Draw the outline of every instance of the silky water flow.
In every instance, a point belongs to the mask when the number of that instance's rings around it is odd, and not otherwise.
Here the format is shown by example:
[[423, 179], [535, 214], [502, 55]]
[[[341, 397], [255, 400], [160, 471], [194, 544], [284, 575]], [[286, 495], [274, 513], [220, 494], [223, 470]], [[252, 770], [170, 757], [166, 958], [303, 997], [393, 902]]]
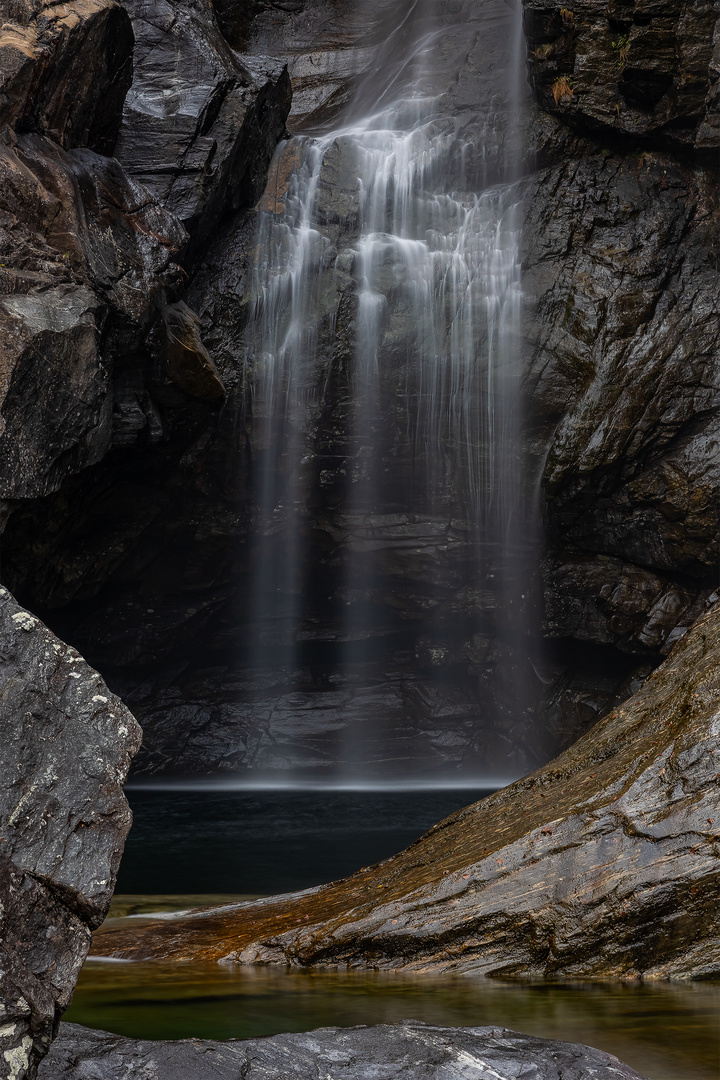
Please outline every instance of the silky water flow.
[[[450, 2], [399, 4], [369, 73], [361, 79], [344, 113], [282, 143], [273, 162], [269, 186], [260, 206], [246, 356], [257, 501], [249, 639], [250, 668], [282, 675], [286, 705], [308, 710], [308, 671], [315, 694], [334, 695], [331, 719], [334, 771], [346, 777], [519, 773], [543, 755], [533, 718], [535, 688], [527, 675], [535, 528], [522, 459], [520, 219], [522, 190], [518, 117], [526, 90], [520, 4]], [[375, 707], [367, 686], [404, 649], [409, 658], [388, 676], [404, 704], [394, 729]], [[463, 77], [479, 61], [498, 69], [481, 80], [482, 100], [462, 103]], [[459, 680], [464, 687], [448, 704], [435, 687]], [[454, 708], [463, 715], [452, 731], [442, 717]], [[424, 752], [418, 726], [433, 744], [434, 755]]]

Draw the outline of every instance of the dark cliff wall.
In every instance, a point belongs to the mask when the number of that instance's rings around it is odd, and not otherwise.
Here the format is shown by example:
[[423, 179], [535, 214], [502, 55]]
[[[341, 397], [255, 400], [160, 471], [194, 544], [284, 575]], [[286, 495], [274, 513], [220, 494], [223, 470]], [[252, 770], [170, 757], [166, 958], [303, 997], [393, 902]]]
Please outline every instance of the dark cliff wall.
[[[465, 569], [445, 561], [430, 522], [413, 522], [417, 567], [407, 560], [407, 522], [384, 534], [387, 572], [375, 636], [384, 658], [370, 656], [361, 694], [330, 681], [323, 643], [306, 646], [300, 684], [249, 683], [238, 660], [248, 636], [248, 538], [253, 516], [253, 443], [237, 362], [241, 349], [256, 201], [290, 105], [286, 63], [294, 81], [290, 128], [319, 123], [349, 99], [398, 5], [379, 3], [375, 12], [338, 0], [248, 3], [132, 0], [135, 74], [115, 149], [120, 166], [94, 156], [92, 169], [112, 172], [113, 193], [92, 204], [86, 151], [51, 148], [52, 165], [42, 164], [45, 191], [68, 154], [86, 154], [71, 180], [82, 191], [83, 221], [69, 220], [62, 233], [81, 240], [54, 239], [53, 271], [62, 289], [87, 290], [65, 308], [68, 327], [42, 326], [22, 295], [9, 301], [8, 316], [68, 353], [60, 372], [83, 355], [68, 399], [85, 403], [80, 418], [65, 404], [66, 379], [39, 381], [32, 342], [8, 413], [9, 455], [36, 433], [9, 473], [3, 579], [128, 693], [147, 725], [145, 768], [204, 768], [333, 763], [335, 727], [371, 716], [388, 731], [399, 761], [422, 745], [429, 765], [482, 757], [497, 734], [473, 728], [478, 702], [503, 666], [513, 680], [517, 670], [497, 642], [463, 632], [475, 616], [472, 598], [462, 600]], [[538, 107], [527, 119], [534, 161], [527, 177], [524, 282], [528, 302], [526, 375], [530, 455], [542, 487], [548, 543], [543, 573], [545, 632], [556, 644], [536, 664], [546, 701], [539, 734], [562, 746], [633, 688], [697, 614], [717, 583], [718, 540], [717, 393], [717, 4], [525, 3], [530, 79]], [[331, 489], [312, 509], [320, 591], [347, 538], [332, 525]], [[417, 613], [437, 586], [447, 591], [451, 649], [428, 633]], [[320, 419], [318, 447], [347, 454], [335, 422], [342, 386], [334, 406]], [[118, 238], [129, 222], [136, 253], [109, 274], [105, 268], [129, 243]], [[483, 96], [472, 65], [463, 105], [470, 116]], [[314, 614], [322, 629], [338, 619], [332, 605]], [[127, 55], [116, 71], [127, 83]]]

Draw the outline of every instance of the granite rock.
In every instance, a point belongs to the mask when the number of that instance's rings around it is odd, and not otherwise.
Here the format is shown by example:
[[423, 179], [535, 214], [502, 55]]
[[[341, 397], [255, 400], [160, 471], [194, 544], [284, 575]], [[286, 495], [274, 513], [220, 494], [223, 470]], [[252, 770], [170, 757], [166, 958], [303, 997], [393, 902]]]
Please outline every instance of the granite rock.
[[131, 815], [122, 790], [130, 762], [140, 743], [140, 730], [134, 718], [75, 650], [61, 642], [34, 616], [19, 606], [4, 588], [0, 592], [0, 711], [3, 733], [0, 749], [1, 910], [0, 1043], [0, 1075], [5, 1080], [33, 1078], [38, 1062], [47, 1051], [90, 946], [92, 930], [100, 925], [108, 910]]
[[299, 1080], [373, 1080], [379, 1075], [396, 1080], [440, 1080], [460, 1070], [463, 1078], [480, 1080], [489, 1076], [530, 1077], [534, 1080], [580, 1080], [590, 1075], [599, 1080], [643, 1080], [641, 1075], [608, 1053], [582, 1045], [542, 1039], [499, 1028], [442, 1028], [411, 1021], [374, 1027], [328, 1028], [301, 1034], [278, 1035], [245, 1041], [210, 1042], [196, 1039], [177, 1042], [136, 1041], [66, 1023], [41, 1069], [40, 1080], [79, 1080], [91, 1074], [94, 1080], [110, 1080], [137, 1070], [148, 1080], [233, 1080], [239, 1075], [251, 1080], [283, 1080], [290, 1075]]

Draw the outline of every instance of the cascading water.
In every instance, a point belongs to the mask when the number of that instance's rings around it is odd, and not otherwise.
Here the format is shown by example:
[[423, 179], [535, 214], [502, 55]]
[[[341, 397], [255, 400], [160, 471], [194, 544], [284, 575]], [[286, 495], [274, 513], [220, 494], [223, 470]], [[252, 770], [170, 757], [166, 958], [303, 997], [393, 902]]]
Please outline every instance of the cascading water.
[[[423, 752], [407, 718], [392, 726], [373, 700], [372, 686], [391, 652], [402, 658], [388, 679], [426, 730], [454, 770], [521, 769], [534, 758], [527, 749], [532, 703], [526, 678], [527, 603], [533, 531], [521, 462], [520, 332], [521, 308], [517, 113], [524, 80], [519, 4], [409, 3], [395, 12], [395, 24], [344, 114], [318, 132], [298, 134], [278, 150], [261, 210], [255, 253], [253, 310], [247, 330], [246, 379], [250, 389], [257, 506], [249, 653], [251, 668], [282, 673], [285, 707], [311, 670], [316, 690], [335, 694], [328, 723], [334, 732], [334, 756], [345, 774], [428, 772], [443, 759]], [[418, 700], [433, 697], [434, 670], [474, 670], [478, 691], [464, 696], [455, 730], [442, 723], [444, 704]], [[482, 50], [483, 37], [494, 42], [490, 55], [497, 67], [482, 102], [464, 102], [462, 72]], [[430, 673], [422, 686], [402, 676], [410, 663]], [[307, 709], [307, 697], [297, 694], [298, 714]], [[482, 685], [491, 670], [494, 689]]]

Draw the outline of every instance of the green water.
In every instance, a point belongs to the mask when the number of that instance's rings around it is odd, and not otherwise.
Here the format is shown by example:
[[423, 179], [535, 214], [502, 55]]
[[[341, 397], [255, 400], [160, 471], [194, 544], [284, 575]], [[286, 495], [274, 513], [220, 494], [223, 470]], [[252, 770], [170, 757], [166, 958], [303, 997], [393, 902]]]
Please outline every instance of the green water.
[[512, 983], [464, 977], [442, 978], [426, 975], [340, 972], [328, 973], [185, 963], [88, 961], [65, 1019], [133, 1037], [171, 1039], [193, 1036], [218, 1039], [255, 1037], [288, 1031], [302, 1031], [324, 1026], [386, 1023], [410, 1018], [440, 1025], [501, 1025], [532, 1034], [589, 1044], [617, 1055], [652, 1080], [717, 1080], [720, 1073], [720, 984], [647, 984], [600, 983], [586, 984]]

